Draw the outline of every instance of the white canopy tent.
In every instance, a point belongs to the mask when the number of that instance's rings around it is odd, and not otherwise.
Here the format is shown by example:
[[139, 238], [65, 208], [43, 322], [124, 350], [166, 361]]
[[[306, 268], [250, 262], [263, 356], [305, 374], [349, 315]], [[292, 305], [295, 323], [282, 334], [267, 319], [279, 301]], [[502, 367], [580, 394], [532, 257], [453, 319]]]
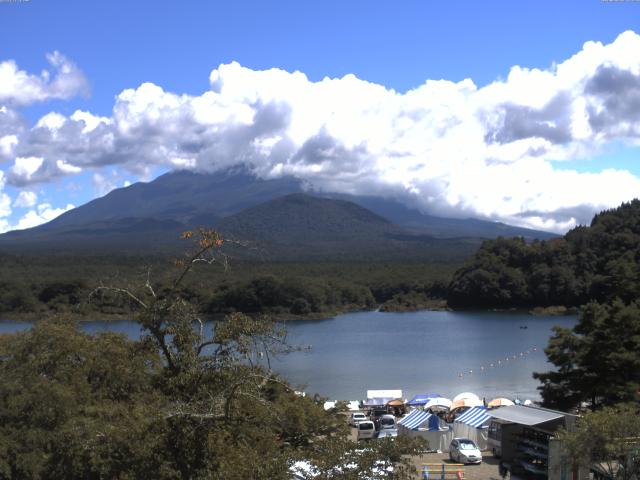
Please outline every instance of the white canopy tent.
[[453, 398], [453, 402], [455, 402], [462, 399], [470, 399], [481, 402], [481, 400], [476, 394], [469, 392], [464, 392], [457, 395]]
[[437, 397], [439, 398], [434, 398], [429, 400], [423, 407], [426, 411], [427, 410], [432, 407], [439, 407], [450, 408], [452, 404], [452, 401], [446, 398], [442, 397]]

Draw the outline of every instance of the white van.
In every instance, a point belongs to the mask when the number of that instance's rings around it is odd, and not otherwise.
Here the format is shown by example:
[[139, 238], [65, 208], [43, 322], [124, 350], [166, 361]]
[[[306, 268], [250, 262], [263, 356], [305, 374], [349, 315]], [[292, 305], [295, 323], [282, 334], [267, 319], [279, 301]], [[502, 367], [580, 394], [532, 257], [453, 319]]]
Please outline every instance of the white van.
[[375, 438], [376, 432], [375, 426], [373, 421], [369, 421], [360, 422], [357, 426], [357, 440], [366, 439], [371, 439]]

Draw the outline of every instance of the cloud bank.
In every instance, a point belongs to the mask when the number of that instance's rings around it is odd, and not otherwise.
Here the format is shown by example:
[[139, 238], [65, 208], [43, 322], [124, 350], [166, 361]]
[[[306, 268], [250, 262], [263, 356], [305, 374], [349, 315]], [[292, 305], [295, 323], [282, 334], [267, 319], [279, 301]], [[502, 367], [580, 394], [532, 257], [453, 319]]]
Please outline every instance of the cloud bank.
[[[389, 196], [434, 215], [494, 219], [517, 225], [561, 231], [589, 221], [595, 211], [635, 198], [640, 192], [640, 179], [626, 171], [606, 169], [598, 173], [581, 173], [571, 170], [571, 160], [597, 154], [613, 141], [638, 146], [640, 139], [640, 36], [628, 30], [609, 45], [588, 41], [577, 54], [544, 70], [513, 66], [506, 78], [478, 88], [469, 78], [459, 82], [432, 80], [403, 93], [349, 75], [312, 82], [302, 73], [275, 69], [255, 71], [234, 63], [220, 65], [210, 73], [210, 89], [199, 96], [171, 93], [150, 82], [121, 92], [116, 98], [111, 117], [101, 117], [81, 110], [68, 117], [52, 111], [29, 128], [17, 112], [17, 107], [49, 98], [64, 98], [87, 91], [83, 74], [58, 52], [48, 58], [58, 73], [36, 76], [24, 73], [12, 61], [0, 63], [0, 158], [6, 162], [6, 183], [23, 188], [91, 169], [95, 187], [107, 192], [112, 186], [100, 169], [115, 165], [141, 177], [157, 166], [210, 172], [244, 164], [262, 178], [293, 175], [320, 191]], [[566, 161], [566, 169], [554, 169], [552, 162]]]

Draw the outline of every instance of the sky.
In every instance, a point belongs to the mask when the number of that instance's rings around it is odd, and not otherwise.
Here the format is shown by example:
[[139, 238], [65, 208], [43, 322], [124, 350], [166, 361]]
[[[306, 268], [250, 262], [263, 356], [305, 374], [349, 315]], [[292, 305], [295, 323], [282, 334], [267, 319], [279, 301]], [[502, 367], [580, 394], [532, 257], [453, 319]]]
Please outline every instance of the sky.
[[594, 213], [640, 195], [640, 1], [634, 1], [400, 1], [276, 1], [89, 2], [46, 0], [0, 0], [0, 232], [35, 226], [117, 188], [152, 179], [174, 168], [210, 172], [241, 166], [266, 179], [290, 174], [305, 181], [311, 191], [375, 195], [393, 198], [429, 214], [450, 217], [473, 217], [562, 233], [579, 224], [588, 224]]

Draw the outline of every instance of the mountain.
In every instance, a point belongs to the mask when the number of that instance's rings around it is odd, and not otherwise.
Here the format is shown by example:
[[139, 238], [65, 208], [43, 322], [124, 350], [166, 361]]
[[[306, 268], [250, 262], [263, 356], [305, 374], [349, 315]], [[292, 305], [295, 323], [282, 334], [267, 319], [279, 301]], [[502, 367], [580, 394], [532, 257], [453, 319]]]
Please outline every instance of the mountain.
[[162, 220], [171, 220], [186, 224], [209, 224], [216, 220], [280, 196], [290, 193], [302, 192], [302, 187], [297, 179], [287, 178], [267, 180], [258, 179], [244, 171], [230, 170], [213, 174], [199, 174], [187, 171], [167, 173], [148, 183], [141, 182], [122, 188], [116, 189], [104, 196], [63, 214], [47, 224], [45, 228], [55, 228], [128, 218], [152, 218]]
[[352, 202], [311, 196], [306, 194], [290, 194], [261, 204], [225, 218], [215, 224], [215, 228], [228, 237], [240, 239], [251, 239], [250, 245], [256, 247], [254, 253], [264, 259], [335, 259], [364, 260], [374, 258], [409, 258], [427, 260], [443, 260], [460, 261], [474, 251], [479, 245], [479, 241], [472, 239], [444, 240], [410, 233], [386, 219]]
[[508, 225], [500, 222], [493, 222], [472, 218], [447, 218], [424, 214], [417, 210], [410, 208], [395, 200], [378, 197], [363, 196], [359, 197], [343, 195], [331, 197], [340, 198], [351, 201], [374, 212], [409, 230], [438, 238], [475, 237], [490, 239], [500, 237], [522, 237], [527, 240], [540, 239], [550, 239], [558, 236], [552, 233]]
[[425, 215], [396, 201], [381, 198], [340, 195], [313, 196], [306, 194], [303, 183], [293, 178], [259, 179], [244, 171], [231, 170], [212, 174], [200, 174], [184, 171], [168, 173], [149, 183], [139, 183], [119, 189], [68, 212], [48, 223], [31, 229], [10, 232], [0, 236], [0, 250], [15, 252], [36, 251], [46, 253], [77, 251], [121, 252], [126, 253], [175, 251], [181, 244], [177, 239], [182, 230], [199, 226], [216, 227], [227, 234], [259, 244], [267, 255], [280, 258], [305, 257], [321, 258], [326, 253], [333, 257], [381, 255], [385, 256], [432, 255], [425, 250], [439, 251], [448, 258], [453, 251], [470, 252], [480, 244], [480, 240], [502, 236], [522, 236], [526, 238], [551, 238], [552, 234], [474, 219], [448, 219]]

